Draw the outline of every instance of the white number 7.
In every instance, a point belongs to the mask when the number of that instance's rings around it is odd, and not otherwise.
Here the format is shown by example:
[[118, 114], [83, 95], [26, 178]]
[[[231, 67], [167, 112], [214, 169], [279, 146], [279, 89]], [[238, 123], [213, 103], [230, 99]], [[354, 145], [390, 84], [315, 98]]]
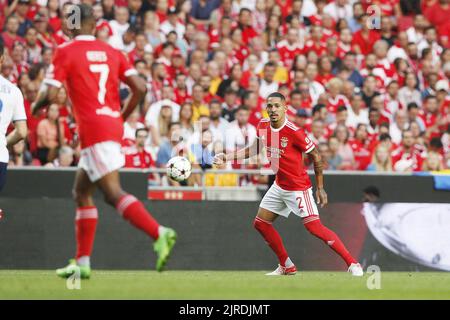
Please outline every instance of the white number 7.
[[109, 73], [109, 68], [107, 64], [90, 64], [89, 67], [90, 71], [94, 73], [100, 73], [99, 84], [98, 99], [99, 103], [103, 105], [105, 104], [106, 86], [107, 81]]

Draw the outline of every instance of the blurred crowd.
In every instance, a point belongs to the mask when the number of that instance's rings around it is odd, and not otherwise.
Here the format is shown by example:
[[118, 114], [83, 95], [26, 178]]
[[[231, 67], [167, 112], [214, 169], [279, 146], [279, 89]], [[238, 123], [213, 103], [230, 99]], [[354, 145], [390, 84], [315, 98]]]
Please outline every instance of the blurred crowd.
[[[258, 121], [267, 115], [264, 109], [264, 97], [277, 90], [288, 98], [288, 117], [297, 125], [304, 128], [316, 144], [329, 170], [361, 170], [406, 172], [450, 169], [450, 107], [449, 88], [450, 66], [450, 0], [121, 0], [82, 0], [93, 5], [97, 22], [96, 37], [122, 51], [147, 82], [148, 92], [145, 99], [125, 123], [123, 141], [127, 168], [163, 167], [173, 155], [184, 154], [200, 168], [211, 168], [214, 153], [241, 148], [255, 140]], [[58, 167], [76, 165], [79, 153], [77, 130], [66, 93], [61, 90], [55, 103], [36, 116], [30, 115], [30, 105], [35, 99], [57, 46], [70, 40], [70, 29], [63, 17], [70, 13], [70, 2], [63, 0], [0, 0], [0, 39], [8, 50], [1, 72], [2, 76], [18, 84], [24, 95], [28, 116], [29, 138], [12, 149], [10, 166], [28, 165]], [[211, 184], [228, 185], [262, 182], [260, 178], [224, 175], [222, 181], [210, 181]], [[262, 158], [251, 163], [231, 164], [230, 168], [259, 168], [267, 162]], [[125, 85], [120, 91], [123, 102], [130, 96]], [[150, 178], [159, 185], [159, 176]]]

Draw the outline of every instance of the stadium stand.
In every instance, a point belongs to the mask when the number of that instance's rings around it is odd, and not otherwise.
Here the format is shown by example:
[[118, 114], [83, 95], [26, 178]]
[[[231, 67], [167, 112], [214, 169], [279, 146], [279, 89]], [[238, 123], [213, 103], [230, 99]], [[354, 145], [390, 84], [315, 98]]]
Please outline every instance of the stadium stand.
[[[264, 97], [276, 90], [288, 97], [290, 120], [305, 130], [316, 144], [329, 170], [362, 170], [389, 172], [439, 171], [450, 168], [450, 105], [449, 88], [450, 66], [450, 0], [444, 0], [269, 0], [101, 0], [83, 0], [93, 5], [97, 20], [96, 37], [121, 50], [147, 82], [148, 92], [145, 99], [124, 124], [123, 146], [129, 168], [163, 167], [172, 156], [181, 154], [198, 163], [194, 168], [208, 169], [212, 167], [212, 154], [239, 148], [255, 140], [258, 121], [267, 115], [264, 109]], [[8, 50], [0, 72], [2, 76], [17, 84], [24, 94], [28, 117], [29, 136], [25, 142], [15, 145], [11, 151], [10, 166], [45, 166], [49, 168], [76, 165], [80, 150], [76, 126], [65, 91], [60, 91], [57, 101], [35, 117], [31, 115], [30, 109], [52, 60], [56, 47], [70, 40], [70, 27], [64, 20], [65, 14], [70, 13], [70, 2], [63, 0], [0, 0], [0, 39]], [[210, 175], [206, 180], [208, 185], [228, 186], [265, 183], [264, 178], [256, 176], [236, 176], [230, 172], [218, 176]], [[253, 161], [227, 167], [238, 169], [255, 169], [267, 165], [262, 155]], [[156, 174], [148, 178], [156, 185], [164, 182]], [[123, 102], [129, 95], [125, 85], [120, 92]], [[193, 183], [202, 184], [194, 175]]]

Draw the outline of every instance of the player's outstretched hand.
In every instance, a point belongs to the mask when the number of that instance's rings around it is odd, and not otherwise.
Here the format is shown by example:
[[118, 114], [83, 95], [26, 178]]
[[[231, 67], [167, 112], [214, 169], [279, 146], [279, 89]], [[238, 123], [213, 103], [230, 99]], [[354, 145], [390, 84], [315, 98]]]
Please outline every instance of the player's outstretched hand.
[[318, 189], [317, 189], [316, 193], [317, 203], [321, 205], [321, 209], [322, 208], [328, 204], [328, 200], [326, 191], [322, 188]]
[[221, 166], [225, 164], [226, 160], [226, 155], [223, 153], [218, 153], [218, 154], [214, 156], [213, 163], [214, 165]]

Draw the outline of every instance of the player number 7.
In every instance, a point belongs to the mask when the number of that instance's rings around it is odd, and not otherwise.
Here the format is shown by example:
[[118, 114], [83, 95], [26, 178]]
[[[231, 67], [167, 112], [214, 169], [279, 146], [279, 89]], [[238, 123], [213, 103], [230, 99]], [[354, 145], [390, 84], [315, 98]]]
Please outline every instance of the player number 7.
[[89, 67], [90, 71], [94, 73], [100, 73], [99, 82], [98, 100], [101, 105], [105, 105], [106, 85], [109, 73], [109, 66], [106, 64], [90, 64]]

